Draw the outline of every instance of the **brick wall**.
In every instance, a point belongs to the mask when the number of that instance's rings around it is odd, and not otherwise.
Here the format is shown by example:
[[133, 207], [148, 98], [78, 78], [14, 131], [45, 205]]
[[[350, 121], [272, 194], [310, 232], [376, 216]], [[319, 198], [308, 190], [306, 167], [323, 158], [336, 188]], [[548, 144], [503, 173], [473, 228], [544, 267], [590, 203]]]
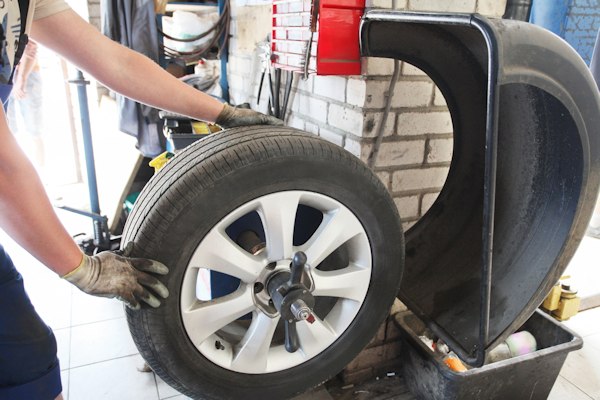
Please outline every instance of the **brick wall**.
[[[407, 63], [401, 63], [401, 73], [393, 96], [391, 112], [385, 124], [384, 136], [375, 167], [375, 171], [394, 197], [406, 230], [413, 225], [430, 207], [444, 183], [452, 155], [452, 124], [443, 97], [429, 78], [421, 71]], [[311, 76], [305, 81], [296, 78], [286, 121], [288, 125], [309, 131], [343, 147], [366, 162], [380, 125], [394, 61], [387, 59], [363, 58], [363, 75], [349, 77]], [[256, 98], [260, 73], [255, 47], [257, 42], [264, 40], [270, 32], [271, 16], [270, 2], [251, 0], [236, 0], [233, 4], [233, 39], [231, 45], [229, 71], [232, 103], [250, 102], [253, 108], [265, 112], [268, 100], [268, 91], [264, 87], [258, 105]], [[403, 10], [477, 12], [490, 16], [501, 16], [504, 12], [506, 0], [396, 0], [396, 7]], [[392, 0], [367, 0], [368, 7], [392, 8]]]
[[568, 10], [567, 19], [565, 23], [565, 30], [564, 37], [567, 42], [576, 49], [585, 61], [589, 64], [598, 32], [600, 28], [600, 0], [572, 0]]

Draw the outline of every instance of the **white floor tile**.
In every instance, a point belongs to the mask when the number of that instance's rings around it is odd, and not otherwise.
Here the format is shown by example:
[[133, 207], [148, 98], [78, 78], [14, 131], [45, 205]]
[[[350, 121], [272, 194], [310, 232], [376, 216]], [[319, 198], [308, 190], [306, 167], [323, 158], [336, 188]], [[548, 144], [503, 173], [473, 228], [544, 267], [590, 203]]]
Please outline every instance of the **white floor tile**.
[[595, 308], [581, 312], [576, 315], [568, 320], [563, 322], [565, 325], [577, 333], [581, 336], [584, 337], [598, 333], [600, 333], [600, 307]]
[[128, 357], [120, 358], [85, 366], [71, 369], [69, 381], [69, 400], [158, 400], [158, 394], [154, 374], [139, 372], [136, 367], [142, 364], [142, 358], [137, 355]]
[[68, 400], [68, 396], [69, 378], [70, 372], [67, 370], [61, 372], [61, 378], [63, 390], [62, 394], [63, 396], [63, 400]]
[[70, 364], [71, 368], [131, 355], [139, 353], [130, 335], [125, 318], [120, 318], [101, 322], [73, 327], [71, 331], [71, 341]]
[[70, 346], [71, 332], [71, 328], [65, 328], [57, 330], [53, 330], [57, 343], [57, 353], [59, 361], [60, 361], [61, 371], [68, 369], [70, 366]]
[[595, 348], [600, 351], [600, 333], [595, 333], [597, 334], [590, 335], [585, 337], [584, 340], [585, 344]]
[[591, 400], [591, 397], [588, 396], [582, 391], [572, 384], [567, 380], [561, 376], [559, 376], [556, 381], [548, 397], [548, 400]]
[[121, 301], [114, 299], [97, 297], [89, 295], [74, 288], [72, 300], [72, 313], [71, 322], [72, 326], [76, 326], [86, 324], [104, 321], [112, 319], [122, 318], [125, 316], [123, 303]]
[[600, 350], [586, 344], [584, 339], [584, 347], [580, 350], [570, 353], [565, 362], [560, 374], [567, 380], [589, 396], [594, 399], [600, 399]]
[[578, 295], [583, 298], [596, 298], [600, 292], [600, 287], [597, 282], [600, 282], [600, 268], [597, 268], [600, 251], [600, 239], [585, 236], [582, 240], [577, 250], [569, 264], [564, 274], [571, 276], [571, 282], [574, 288], [578, 290]]
[[154, 375], [156, 376], [157, 387], [160, 400], [161, 399], [163, 399], [172, 398], [176, 396], [180, 396], [181, 394], [176, 390], [163, 381], [158, 375]]

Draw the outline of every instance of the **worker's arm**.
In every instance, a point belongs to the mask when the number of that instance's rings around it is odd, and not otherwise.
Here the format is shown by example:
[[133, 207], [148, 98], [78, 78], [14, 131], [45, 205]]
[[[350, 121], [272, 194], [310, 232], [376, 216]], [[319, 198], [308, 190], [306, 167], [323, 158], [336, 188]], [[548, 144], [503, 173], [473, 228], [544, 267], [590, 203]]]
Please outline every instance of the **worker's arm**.
[[230, 108], [208, 95], [182, 82], [165, 71], [157, 64], [145, 56], [120, 45], [106, 37], [71, 10], [67, 10], [35, 21], [32, 26], [31, 36], [39, 43], [55, 51], [111, 89], [121, 94], [153, 107], [185, 115], [195, 119], [218, 123], [226, 127], [257, 124], [281, 124], [280, 120], [249, 110], [241, 110]]
[[27, 95], [26, 90], [27, 81], [36, 64], [37, 50], [37, 44], [31, 39], [26, 46], [19, 64], [15, 70], [15, 74], [13, 79], [14, 85], [11, 95], [18, 99], [22, 99]]
[[78, 247], [59, 221], [47, 197], [42, 184], [34, 168], [25, 155], [9, 130], [3, 108], [0, 107], [0, 223], [2, 228], [17, 242], [38, 259], [58, 274], [63, 275], [75, 268], [81, 262], [82, 254]]
[[154, 261], [143, 259], [132, 259], [110, 252], [104, 252], [91, 257], [83, 255], [79, 248], [62, 225], [48, 199], [42, 184], [34, 168], [25, 155], [9, 130], [3, 108], [0, 106], [0, 227], [31, 254], [52, 270], [68, 280], [86, 293], [106, 297], [117, 297], [133, 308], [139, 308], [139, 299], [157, 308], [160, 302], [147, 288], [152, 289], [153, 293], [161, 297], [168, 297], [168, 290], [157, 280], [145, 272], [165, 274], [169, 271], [165, 266]]

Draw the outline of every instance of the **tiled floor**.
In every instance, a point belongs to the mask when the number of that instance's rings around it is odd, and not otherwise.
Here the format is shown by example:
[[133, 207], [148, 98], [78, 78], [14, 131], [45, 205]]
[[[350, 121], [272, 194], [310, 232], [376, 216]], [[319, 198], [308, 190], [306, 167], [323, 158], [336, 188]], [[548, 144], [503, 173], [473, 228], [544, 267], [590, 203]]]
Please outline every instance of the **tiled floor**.
[[[116, 300], [91, 297], [82, 293], [47, 270], [23, 250], [16, 245], [4, 234], [0, 232], [0, 241], [5, 247], [22, 273], [31, 298], [38, 311], [56, 333], [63, 380], [65, 398], [71, 400], [136, 400], [183, 399], [187, 398], [168, 386], [152, 373], [138, 372], [143, 363], [128, 332], [122, 305]], [[564, 324], [584, 337], [584, 348], [569, 355], [550, 396], [551, 400], [574, 399], [600, 399], [600, 307], [580, 313]], [[91, 223], [86, 219], [63, 211], [58, 212], [69, 229], [75, 232]], [[306, 400], [333, 399], [325, 390], [319, 390], [301, 397]], [[600, 240], [596, 240], [595, 246], [600, 245]]]

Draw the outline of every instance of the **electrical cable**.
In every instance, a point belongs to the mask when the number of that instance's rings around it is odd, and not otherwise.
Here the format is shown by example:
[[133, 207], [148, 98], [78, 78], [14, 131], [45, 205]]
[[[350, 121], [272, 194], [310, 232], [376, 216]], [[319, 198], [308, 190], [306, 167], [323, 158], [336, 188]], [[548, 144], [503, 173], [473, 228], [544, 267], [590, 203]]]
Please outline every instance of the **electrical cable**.
[[382, 116], [378, 129], [376, 139], [367, 161], [367, 165], [372, 169], [374, 167], [377, 156], [379, 152], [385, 129], [385, 127], [390, 110], [396, 83], [398, 79], [400, 70], [400, 63], [398, 60], [394, 60], [394, 68], [392, 76], [388, 90], [388, 94], [383, 115]]
[[[230, 0], [225, 0], [223, 10], [215, 24], [206, 31], [193, 37], [187, 38], [176, 38], [158, 29], [159, 34], [168, 39], [178, 42], [189, 43], [206, 37], [210, 34], [214, 32], [214, 34], [210, 39], [207, 44], [196, 50], [188, 52], [184, 51], [179, 51], [162, 44], [162, 51], [168, 57], [176, 59], [180, 59], [187, 63], [194, 62], [207, 57], [215, 47], [218, 47], [217, 57], [221, 56], [223, 50], [228, 47], [231, 18], [230, 5]], [[220, 47], [218, 44], [222, 39]]]

